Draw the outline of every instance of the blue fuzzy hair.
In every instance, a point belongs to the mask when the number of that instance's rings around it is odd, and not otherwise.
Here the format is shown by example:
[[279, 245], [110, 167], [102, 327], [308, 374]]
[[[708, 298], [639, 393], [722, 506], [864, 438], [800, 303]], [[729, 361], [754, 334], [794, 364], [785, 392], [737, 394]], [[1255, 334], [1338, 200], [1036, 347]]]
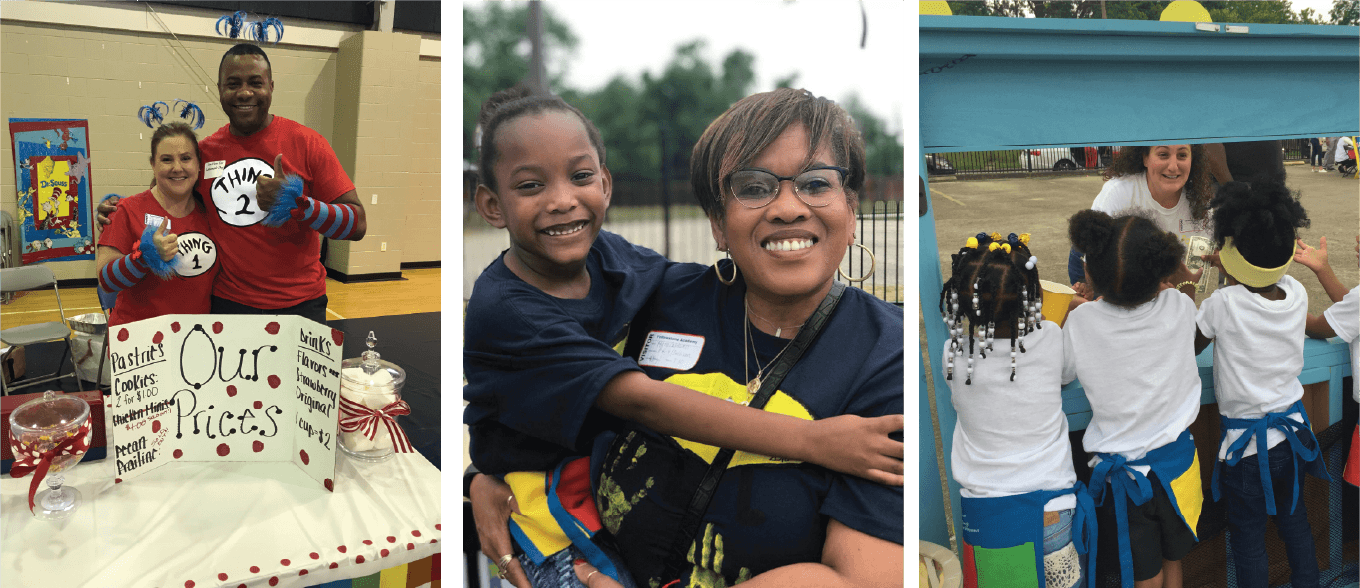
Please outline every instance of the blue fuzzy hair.
[[276, 199], [262, 223], [268, 227], [277, 227], [292, 218], [292, 211], [298, 207], [297, 198], [302, 196], [303, 186], [303, 180], [295, 174], [285, 174], [284, 183], [279, 192]]

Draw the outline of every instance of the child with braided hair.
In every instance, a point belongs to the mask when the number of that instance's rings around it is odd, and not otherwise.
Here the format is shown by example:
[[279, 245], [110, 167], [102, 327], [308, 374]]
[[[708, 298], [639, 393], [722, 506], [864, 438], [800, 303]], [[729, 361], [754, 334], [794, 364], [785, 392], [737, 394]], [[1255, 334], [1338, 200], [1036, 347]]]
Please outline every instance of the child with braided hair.
[[1192, 436], [1188, 430], [1199, 412], [1201, 383], [1195, 357], [1195, 303], [1171, 285], [1198, 277], [1181, 262], [1185, 249], [1180, 240], [1141, 215], [1111, 216], [1101, 211], [1083, 210], [1069, 219], [1069, 236], [1074, 248], [1085, 255], [1085, 278], [1099, 299], [1072, 309], [1063, 327], [1063, 382], [1080, 378], [1093, 414], [1083, 438], [1083, 447], [1094, 454], [1089, 491], [1096, 504], [1100, 533], [1092, 570], [1118, 570], [1123, 588], [1151, 586], [1181, 587], [1180, 561], [1198, 541], [1195, 532], [1202, 502], [1199, 468]]
[[1220, 480], [1227, 498], [1226, 510], [1236, 575], [1240, 586], [1265, 588], [1269, 576], [1264, 536], [1268, 517], [1273, 515], [1290, 563], [1292, 587], [1318, 587], [1319, 575], [1312, 535], [1304, 503], [1298, 498], [1304, 472], [1328, 481], [1316, 439], [1301, 401], [1304, 389], [1298, 378], [1304, 366], [1303, 349], [1309, 297], [1303, 285], [1285, 273], [1296, 255], [1297, 229], [1310, 223], [1297, 198], [1279, 181], [1258, 181], [1225, 183], [1210, 204], [1215, 218], [1214, 239], [1228, 284], [1203, 302], [1198, 315], [1197, 353], [1214, 340], [1214, 382], [1223, 431], [1212, 479], [1212, 497], [1220, 500]]
[[[940, 304], [951, 334], [944, 358], [952, 402], [958, 414], [951, 455], [953, 476], [961, 484], [965, 570], [970, 585], [986, 586], [1016, 577], [1015, 560], [1023, 556], [1025, 576], [1034, 573], [1040, 587], [1069, 588], [1083, 584], [1083, 555], [1096, 534], [1093, 502], [1075, 475], [1060, 391], [1063, 361], [1062, 333], [1057, 324], [1043, 320], [1036, 258], [1028, 249], [1029, 235], [979, 234], [952, 256], [951, 275], [942, 292]], [[1009, 356], [997, 340], [1009, 340]]]

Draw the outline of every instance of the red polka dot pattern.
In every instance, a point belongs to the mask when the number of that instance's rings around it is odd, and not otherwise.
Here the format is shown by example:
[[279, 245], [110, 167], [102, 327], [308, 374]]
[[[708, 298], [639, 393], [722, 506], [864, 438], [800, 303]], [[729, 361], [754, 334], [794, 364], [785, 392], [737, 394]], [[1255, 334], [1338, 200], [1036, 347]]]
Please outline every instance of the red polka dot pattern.
[[258, 566], [252, 566], [249, 568], [251, 573], [259, 573], [260, 569]]
[[277, 335], [280, 329], [280, 326], [278, 322], [269, 322], [265, 327], [266, 332], [272, 335]]
[[364, 563], [365, 559], [364, 556], [360, 555], [356, 557], [356, 564], [360, 564]]
[[226, 581], [228, 578], [228, 574], [224, 573], [218, 573], [218, 577], [220, 581]]
[[269, 583], [268, 581], [269, 586], [277, 586], [279, 580], [280, 579], [276, 576], [270, 578]]
[[309, 465], [309, 457], [305, 450], [300, 450], [300, 458], [301, 462], [305, 465]]
[[193, 588], [195, 585], [194, 581], [190, 580], [187, 580], [184, 584], [186, 588]]
[[382, 549], [380, 552], [380, 556], [383, 557], [388, 557], [389, 553], [389, 549]]
[[289, 566], [291, 564], [290, 560], [285, 558], [280, 560], [281, 565], [285, 566]]
[[219, 456], [223, 457], [227, 456], [230, 452], [230, 448], [228, 444], [224, 443], [218, 445], [216, 451]]
[[154, 420], [151, 427], [153, 433], [158, 433], [161, 427], [161, 424], [159, 420]]
[[267, 379], [269, 386], [273, 389], [277, 389], [281, 384], [281, 380], [278, 376], [274, 375], [270, 375]]
[[164, 339], [163, 333], [158, 331], [157, 331], [152, 339], [153, 344], [161, 344]]
[[171, 328], [172, 332], [177, 333], [179, 332], [181, 328], [180, 323], [176, 322], [171, 323]]
[[255, 453], [263, 452], [264, 447], [263, 443], [259, 440], [255, 440], [252, 444], [252, 448]]
[[442, 525], [438, 523], [437, 522], [435, 526], [436, 530], [442, 530]]
[[[129, 336], [128, 330], [124, 328], [119, 330], [118, 339], [120, 342], [124, 342], [128, 340]], [[192, 581], [187, 581], [186, 584], [188, 586], [192, 586]]]
[[234, 397], [237, 393], [237, 388], [233, 385], [229, 385], [227, 388], [227, 393], [229, 397]]
[[338, 546], [337, 550], [341, 553], [346, 553], [347, 551], [347, 547], [343, 545], [339, 546]]
[[223, 324], [220, 322], [214, 322], [212, 327], [214, 334], [220, 334], [223, 329]]
[[172, 455], [176, 459], [180, 459], [183, 455], [183, 453], [181, 449], [175, 449]]
[[413, 530], [412, 533], [412, 535], [416, 537], [420, 537], [421, 536], [421, 532], [418, 530]]
[[301, 576], [306, 575], [308, 574], [308, 570], [304, 569], [300, 569], [298, 575]]
[[121, 478], [115, 478], [115, 483], [117, 484], [122, 482]]
[[338, 562], [333, 562], [329, 565], [329, 569], [334, 569], [338, 568]]
[[407, 543], [407, 549], [409, 550], [413, 550], [414, 548], [414, 543]]
[[393, 536], [389, 536], [386, 538], [389, 543], [395, 543], [397, 539]]
[[319, 553], [315, 552], [311, 552], [313, 553], [310, 553], [310, 558], [314, 560], [320, 559], [319, 558]]
[[323, 483], [324, 487], [329, 491], [333, 492], [334, 490], [333, 485], [333, 481], [330, 479], [325, 479]]
[[256, 400], [253, 404], [253, 408], [257, 410], [262, 409], [263, 407], [262, 401]]
[[367, 539], [362, 541], [365, 545], [372, 545], [372, 541]]
[[332, 329], [332, 338], [337, 346], [343, 345], [344, 333], [336, 329]]

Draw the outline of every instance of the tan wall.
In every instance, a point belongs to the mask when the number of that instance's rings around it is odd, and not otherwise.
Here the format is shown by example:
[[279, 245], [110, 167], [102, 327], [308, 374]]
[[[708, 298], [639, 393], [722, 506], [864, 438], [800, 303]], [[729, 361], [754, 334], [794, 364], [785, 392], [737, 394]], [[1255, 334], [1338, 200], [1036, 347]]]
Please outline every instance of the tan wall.
[[[328, 264], [346, 274], [398, 271], [400, 262], [439, 260], [438, 202], [439, 58], [420, 58], [421, 37], [402, 33], [341, 32], [350, 39], [385, 38], [385, 43], [359, 41], [361, 63], [372, 68], [368, 94], [349, 91], [363, 87], [347, 76], [337, 76], [339, 46], [266, 45], [276, 81], [271, 113], [301, 122], [330, 140], [340, 154], [344, 132], [367, 131], [374, 122], [385, 121], [401, 132], [377, 141], [366, 141], [346, 165], [367, 209], [369, 232], [364, 241], [354, 244], [357, 250], [378, 252], [380, 236], [388, 241], [387, 254]], [[0, 22], [0, 118], [87, 118], [89, 127], [92, 193], [96, 201], [106, 193], [131, 194], [144, 190], [150, 181], [149, 142], [152, 131], [136, 118], [138, 107], [157, 101], [190, 100], [198, 104], [208, 119], [198, 134], [203, 137], [227, 123], [213, 86], [220, 57], [236, 40], [166, 33], [139, 32], [7, 19]], [[18, 217], [12, 147], [7, 139], [0, 143], [0, 209]], [[94, 278], [94, 261], [48, 262], [59, 279]], [[381, 60], [400, 64], [400, 69], [377, 65]], [[320, 31], [312, 35], [337, 37], [335, 31]], [[369, 204], [374, 191], [380, 195], [377, 206]], [[290, 28], [288, 34], [308, 32]]]

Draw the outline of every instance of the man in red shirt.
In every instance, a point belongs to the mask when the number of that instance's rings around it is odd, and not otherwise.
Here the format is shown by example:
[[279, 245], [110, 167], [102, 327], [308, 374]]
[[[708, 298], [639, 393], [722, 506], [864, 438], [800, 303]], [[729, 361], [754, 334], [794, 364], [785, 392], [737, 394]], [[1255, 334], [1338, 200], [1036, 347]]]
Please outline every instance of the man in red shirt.
[[[223, 267], [214, 284], [211, 309], [214, 314], [296, 314], [323, 323], [326, 319], [326, 270], [320, 260], [318, 233], [339, 240], [361, 240], [366, 231], [366, 216], [356, 191], [327, 141], [312, 129], [269, 112], [274, 84], [269, 58], [258, 46], [242, 43], [226, 51], [219, 66], [218, 97], [230, 122], [199, 142], [204, 169], [196, 190], [203, 196]], [[274, 228], [262, 223], [282, 188], [284, 173], [297, 175], [303, 180], [297, 215]], [[107, 216], [118, 203], [114, 197], [99, 206], [99, 223], [108, 224]]]

